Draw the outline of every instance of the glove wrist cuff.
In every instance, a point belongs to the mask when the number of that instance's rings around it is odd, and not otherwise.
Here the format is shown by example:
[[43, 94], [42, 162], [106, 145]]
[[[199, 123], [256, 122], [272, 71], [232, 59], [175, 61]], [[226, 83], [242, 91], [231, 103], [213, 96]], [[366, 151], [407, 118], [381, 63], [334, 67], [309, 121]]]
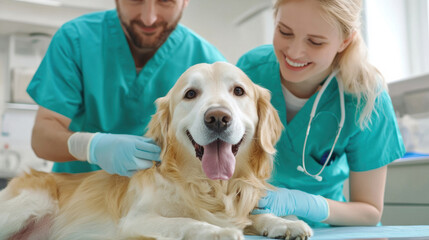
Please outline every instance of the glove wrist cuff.
[[325, 206], [323, 209], [324, 211], [324, 215], [322, 219], [321, 218], [320, 222], [324, 222], [325, 221], [329, 218], [330, 214], [330, 209], [329, 204], [326, 198], [322, 196], [319, 195], [320, 200], [321, 204]]
[[67, 142], [68, 148], [69, 153], [75, 158], [80, 161], [88, 161], [89, 157], [89, 148], [92, 138], [96, 135], [95, 133], [81, 132], [76, 132], [69, 137]]
[[310, 194], [302, 191], [296, 190], [291, 190], [293, 198], [294, 198], [295, 208], [292, 214], [309, 220], [314, 222], [318, 222], [325, 221], [329, 216], [329, 206], [326, 198], [322, 197], [324, 196]]
[[304, 217], [310, 220], [316, 222], [322, 222], [326, 220], [329, 216], [329, 206], [327, 200], [323, 197], [319, 195], [310, 195], [310, 199], [311, 199], [308, 204], [308, 211], [306, 216]]

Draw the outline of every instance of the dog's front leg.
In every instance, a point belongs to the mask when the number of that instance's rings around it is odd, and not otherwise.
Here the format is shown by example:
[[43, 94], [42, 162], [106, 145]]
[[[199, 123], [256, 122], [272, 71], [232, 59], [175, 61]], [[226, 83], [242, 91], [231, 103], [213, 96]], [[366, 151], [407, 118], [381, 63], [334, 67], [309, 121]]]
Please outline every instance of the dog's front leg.
[[208, 240], [212, 239], [233, 240], [244, 240], [244, 235], [239, 229], [231, 228], [223, 228], [204, 222], [189, 218], [169, 218], [154, 214], [143, 214], [145, 215], [133, 216], [127, 216], [121, 220], [121, 239], [125, 239], [141, 237], [151, 237], [157, 239], [171, 239], [202, 240], [200, 239]]
[[252, 225], [251, 227], [254, 232], [255, 230], [257, 234], [273, 238], [300, 239], [307, 239], [313, 235], [313, 232], [309, 225], [303, 221], [299, 220], [294, 216], [288, 216], [287, 218], [283, 218], [270, 214], [260, 214], [256, 215], [250, 215], [249, 217], [252, 221]]

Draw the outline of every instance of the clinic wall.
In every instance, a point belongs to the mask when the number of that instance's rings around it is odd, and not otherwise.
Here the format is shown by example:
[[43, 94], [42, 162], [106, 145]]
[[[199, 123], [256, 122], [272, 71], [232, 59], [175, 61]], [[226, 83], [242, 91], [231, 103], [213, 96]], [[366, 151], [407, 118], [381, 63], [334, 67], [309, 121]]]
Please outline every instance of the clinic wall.
[[[2, 126], [2, 120], [1, 113], [3, 112], [4, 108], [5, 90], [6, 92], [5, 85], [6, 73], [7, 65], [7, 61], [8, 45], [7, 36], [3, 35], [0, 35], [0, 126]], [[1, 139], [1, 135], [0, 133], [0, 137]], [[2, 130], [1, 128], [0, 131]]]
[[[52, 34], [52, 28], [57, 28], [63, 24], [64, 22], [83, 14], [95, 11], [95, 9], [91, 9], [76, 7], [58, 7], [34, 4], [10, 0], [0, 0], [0, 20], [1, 28], [4, 29], [15, 32], [27, 31], [34, 27], [33, 32], [39, 30], [44, 32], [48, 31]], [[14, 29], [12, 28], [19, 25], [19, 29]], [[8, 25], [11, 25], [9, 29]]]
[[428, 0], [417, 0], [413, 1], [405, 0], [365, 0], [365, 30], [366, 38], [369, 50], [369, 59], [381, 72], [388, 82], [392, 82], [406, 79], [410, 77], [424, 74], [429, 72], [429, 20], [428, 16], [429, 6]]
[[379, 68], [379, 69], [388, 81], [392, 81], [396, 79], [400, 79], [410, 74], [410, 67], [409, 63], [405, 61], [401, 61], [401, 59], [408, 59], [409, 55], [408, 46], [406, 24], [402, 24], [407, 21], [406, 14], [406, 7], [405, 0], [384, 0], [372, 1], [366, 1], [366, 11], [367, 22], [366, 26], [367, 32], [367, 43], [370, 50], [369, 53], [369, 57], [372, 63]]
[[271, 1], [265, 0], [236, 0], [232, 1], [228, 0], [200, 0], [196, 1], [191, 1], [184, 13], [181, 23], [189, 27], [206, 39], [218, 48], [226, 58], [230, 62], [235, 64], [241, 55], [257, 46], [272, 42], [272, 34], [274, 26]]

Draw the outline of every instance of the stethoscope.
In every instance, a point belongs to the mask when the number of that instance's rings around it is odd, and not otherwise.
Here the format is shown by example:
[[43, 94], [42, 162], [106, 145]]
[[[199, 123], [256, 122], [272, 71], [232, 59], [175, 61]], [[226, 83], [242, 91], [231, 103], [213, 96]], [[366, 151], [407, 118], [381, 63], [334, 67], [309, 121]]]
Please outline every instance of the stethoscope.
[[318, 181], [322, 181], [322, 177], [320, 175], [323, 171], [328, 163], [333, 153], [334, 149], [339, 137], [345, 121], [345, 113], [344, 92], [344, 88], [342, 83], [337, 77], [337, 81], [339, 92], [340, 103], [341, 113], [341, 117], [338, 128], [337, 133], [332, 148], [331, 148], [326, 160], [323, 165], [322, 169], [316, 174], [313, 175], [306, 170], [305, 159], [305, 154], [306, 146], [311, 127], [312, 120], [315, 116], [318, 105], [323, 94], [327, 87], [338, 72], [340, 70], [336, 69], [330, 74], [320, 90], [319, 91], [313, 104], [312, 110], [310, 114], [310, 117], [307, 129], [303, 147], [302, 160], [302, 166], [298, 164], [297, 170], [302, 172], [311, 177], [312, 177]]

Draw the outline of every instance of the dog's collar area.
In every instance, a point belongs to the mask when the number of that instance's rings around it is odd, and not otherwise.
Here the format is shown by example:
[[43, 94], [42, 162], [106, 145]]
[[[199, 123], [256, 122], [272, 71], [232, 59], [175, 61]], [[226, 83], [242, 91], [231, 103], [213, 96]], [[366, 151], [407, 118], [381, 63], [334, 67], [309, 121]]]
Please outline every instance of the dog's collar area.
[[[195, 149], [195, 153], [197, 158], [201, 161], [204, 153], [204, 147], [196, 143], [192, 136], [188, 130], [186, 130], [186, 133], [189, 139], [193, 145]], [[245, 137], [245, 134], [240, 141], [236, 144], [231, 147], [232, 148], [231, 151], [235, 157], [238, 152], [239, 148]], [[218, 140], [219, 142], [219, 139]]]

